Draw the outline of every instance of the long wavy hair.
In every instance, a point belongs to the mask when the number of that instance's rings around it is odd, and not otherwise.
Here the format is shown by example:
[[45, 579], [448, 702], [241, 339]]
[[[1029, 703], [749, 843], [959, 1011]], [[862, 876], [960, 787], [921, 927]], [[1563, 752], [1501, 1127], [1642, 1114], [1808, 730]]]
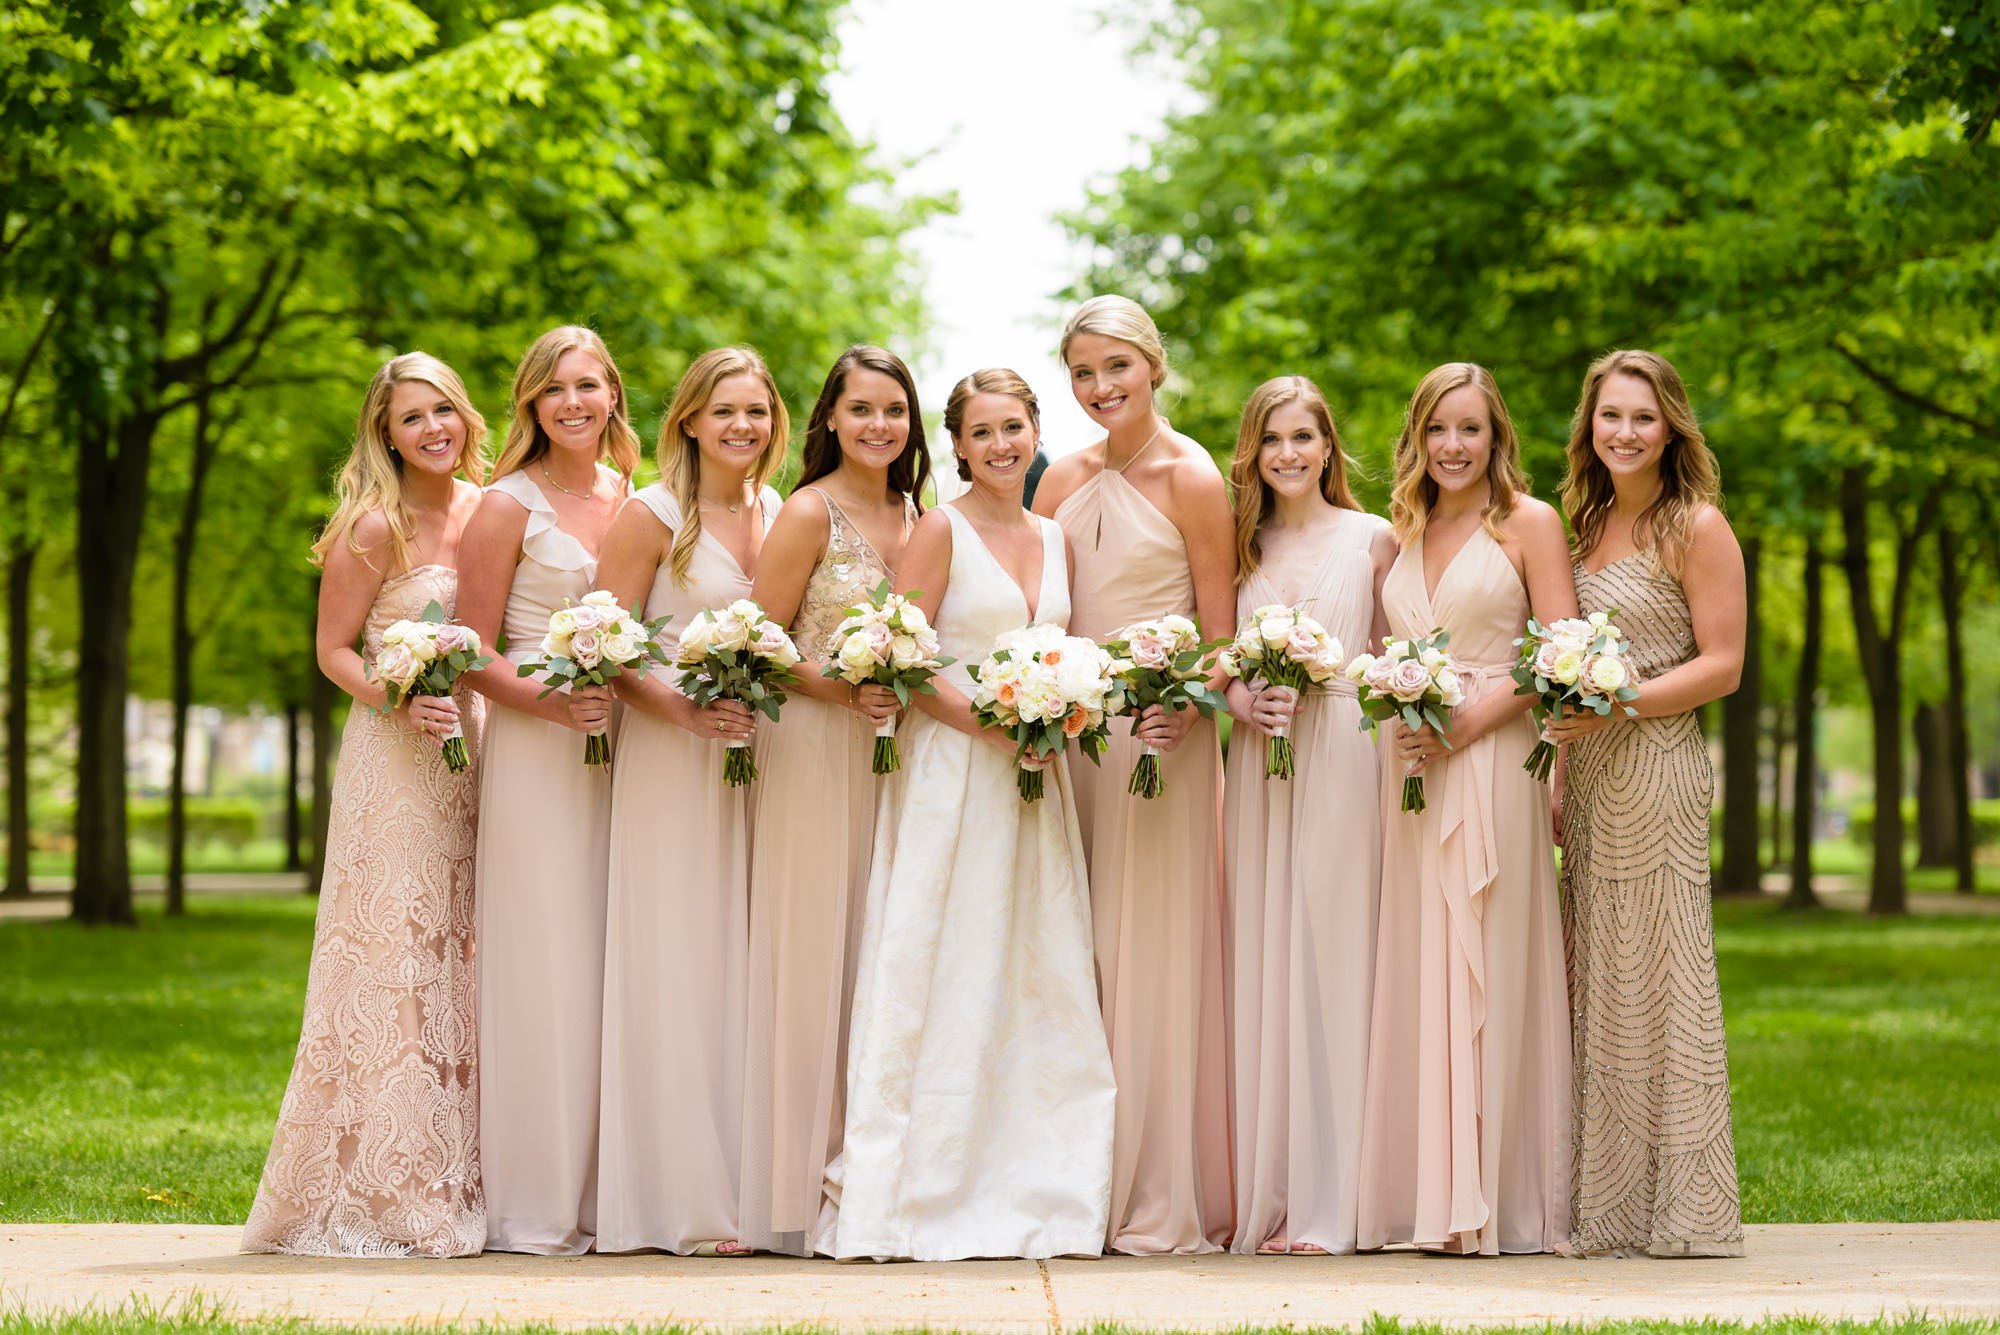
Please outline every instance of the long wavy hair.
[[1529, 479], [1521, 467], [1519, 441], [1497, 384], [1486, 369], [1473, 363], [1450, 363], [1435, 368], [1420, 381], [1409, 402], [1403, 427], [1395, 448], [1391, 497], [1391, 520], [1400, 543], [1405, 546], [1424, 532], [1440, 489], [1429, 475], [1426, 428], [1442, 397], [1466, 384], [1478, 387], [1487, 401], [1492, 437], [1488, 468], [1489, 500], [1481, 515], [1482, 526], [1497, 540], [1504, 537], [1499, 522], [1512, 512], [1517, 497], [1529, 493]]
[[832, 473], [841, 464], [842, 452], [833, 422], [834, 411], [850, 373], [856, 369], [872, 370], [896, 380], [906, 396], [909, 426], [906, 448], [887, 470], [890, 488], [910, 498], [921, 513], [923, 506], [923, 492], [930, 479], [931, 462], [914, 379], [905, 363], [891, 352], [873, 345], [854, 345], [838, 356], [810, 413], [805, 439], [802, 471], [797, 486], [802, 488]]
[[1325, 397], [1315, 383], [1303, 376], [1293, 375], [1267, 380], [1254, 391], [1244, 407], [1230, 470], [1230, 482], [1233, 495], [1239, 582], [1257, 570], [1261, 560], [1261, 526], [1275, 504], [1274, 494], [1258, 468], [1263, 436], [1272, 413], [1286, 404], [1298, 402], [1310, 413], [1329, 445], [1329, 458], [1319, 477], [1319, 492], [1328, 503], [1341, 509], [1361, 510], [1350, 489], [1347, 474], [1349, 463]]
[[678, 503], [681, 517], [669, 555], [670, 572], [677, 586], [685, 590], [694, 551], [702, 531], [699, 497], [701, 455], [689, 423], [707, 407], [721, 381], [737, 375], [753, 375], [763, 386], [771, 403], [770, 438], [751, 468], [747, 480], [756, 494], [781, 467], [789, 443], [790, 421], [788, 411], [767, 364], [755, 350], [741, 345], [711, 350], [697, 357], [680, 380], [660, 430], [656, 449], [661, 484]]
[[365, 554], [354, 538], [354, 527], [365, 514], [379, 509], [388, 521], [394, 570], [408, 569], [416, 524], [404, 501], [402, 491], [403, 460], [390, 443], [388, 416], [395, 389], [406, 382], [421, 382], [436, 389], [465, 423], [465, 438], [455, 467], [477, 485], [485, 483], [487, 470], [483, 449], [488, 434], [485, 421], [472, 403], [461, 378], [448, 364], [425, 352], [415, 351], [395, 356], [376, 371], [365, 394], [352, 449], [338, 476], [336, 503], [327, 522], [311, 549], [312, 561], [320, 566], [334, 543], [345, 538], [352, 553]]
[[1670, 433], [1660, 463], [1660, 491], [1634, 521], [1634, 543], [1653, 547], [1655, 559], [1677, 563], [1690, 538], [1695, 515], [1704, 504], [1722, 508], [1719, 467], [1713, 451], [1707, 445], [1679, 374], [1667, 359], [1645, 350], [1615, 350], [1595, 360], [1586, 373], [1579, 402], [1572, 419], [1560, 499], [1572, 530], [1571, 548], [1580, 557], [1596, 548], [1616, 499], [1611, 475], [1595, 451], [1593, 421], [1602, 387], [1611, 375], [1622, 373], [1639, 377], [1651, 385]]
[[604, 342], [595, 331], [582, 326], [566, 325], [549, 330], [532, 343], [519, 362], [511, 390], [512, 414], [502, 448], [493, 468], [493, 478], [503, 477], [544, 457], [551, 445], [535, 411], [535, 401], [554, 379], [556, 367], [565, 353], [580, 349], [599, 359], [614, 395], [614, 405], [599, 442], [599, 460], [608, 460], [629, 484], [641, 458], [641, 443], [629, 420], [629, 408], [621, 375]]

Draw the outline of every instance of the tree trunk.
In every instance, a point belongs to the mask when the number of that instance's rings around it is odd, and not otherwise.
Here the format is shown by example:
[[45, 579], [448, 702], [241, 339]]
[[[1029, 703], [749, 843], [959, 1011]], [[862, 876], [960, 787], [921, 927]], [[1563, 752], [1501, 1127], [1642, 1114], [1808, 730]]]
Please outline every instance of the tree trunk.
[[210, 395], [205, 392], [196, 399], [196, 417], [191, 440], [189, 482], [183, 498], [173, 549], [170, 661], [173, 722], [173, 752], [167, 825], [166, 914], [175, 917], [185, 912], [185, 780], [188, 719], [192, 694], [191, 666], [195, 642], [189, 611], [189, 588], [206, 481], [214, 456]]
[[1790, 743], [1789, 731], [1791, 722], [1790, 712], [1781, 705], [1774, 703], [1772, 707], [1772, 738], [1769, 775], [1769, 790], [1772, 796], [1769, 830], [1769, 856], [1762, 864], [1762, 871], [1774, 871], [1786, 864], [1784, 852], [1784, 764], [1787, 748]]
[[17, 545], [11, 555], [8, 572], [8, 659], [7, 714], [8, 859], [6, 885], [0, 897], [25, 898], [30, 892], [31, 822], [29, 808], [29, 693], [32, 575], [40, 543], [28, 542]]
[[287, 872], [306, 868], [302, 849], [303, 833], [298, 800], [301, 780], [300, 705], [296, 700], [287, 698], [284, 707], [286, 727], [287, 779], [283, 818], [284, 841], [286, 852], [284, 867]]
[[1910, 717], [1917, 763], [1916, 786], [1916, 816], [1918, 849], [1915, 866], [1926, 868], [1954, 866], [1955, 835], [1949, 774], [1949, 751], [1947, 710], [1943, 702], [1925, 702], [1917, 706]]
[[323, 878], [331, 807], [331, 782], [335, 741], [332, 715], [339, 693], [337, 687], [315, 665], [310, 670], [309, 679], [312, 750], [312, 857], [306, 892], [317, 896]]
[[1791, 908], [1816, 908], [1819, 902], [1812, 886], [1811, 853], [1816, 821], [1817, 785], [1817, 698], [1823, 627], [1823, 559], [1816, 536], [1808, 538], [1803, 571], [1804, 599], [1801, 649], [1794, 691], [1793, 710], [1794, 751], [1793, 770], [1791, 877], [1785, 904]]
[[1955, 888], [1959, 893], [1970, 894], [1976, 890], [1974, 865], [1977, 837], [1971, 814], [1971, 767], [1963, 640], [1963, 573], [1959, 566], [1956, 535], [1947, 523], [1939, 527], [1940, 599], [1946, 634], [1948, 683], [1945, 707], [1952, 821], [1957, 837], [1954, 849]]
[[1758, 609], [1760, 538], [1752, 535], [1742, 542], [1746, 579], [1748, 632], [1739, 688], [1722, 700], [1722, 734], [1724, 758], [1721, 866], [1714, 881], [1716, 894], [1757, 893], [1760, 889], [1759, 743], [1760, 739], [1761, 661]]

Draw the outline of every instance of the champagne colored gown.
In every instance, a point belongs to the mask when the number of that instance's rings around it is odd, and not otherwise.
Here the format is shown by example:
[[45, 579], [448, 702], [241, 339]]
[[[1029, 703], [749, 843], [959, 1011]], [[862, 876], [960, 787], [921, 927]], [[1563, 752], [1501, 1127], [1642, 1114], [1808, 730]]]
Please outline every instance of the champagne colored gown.
[[[570, 1256], [590, 1251], [596, 1235], [601, 1026], [611, 777], [601, 768], [584, 765], [584, 734], [538, 717], [495, 705], [488, 717], [478, 853], [480, 1140], [488, 1203], [487, 1249]], [[502, 623], [510, 663], [537, 655], [552, 610], [582, 599], [594, 587], [596, 558], [559, 523], [553, 506], [527, 472], [514, 472], [491, 484], [527, 508], [528, 519]]]
[[[750, 919], [739, 1238], [757, 1249], [806, 1256], [830, 1250], [831, 1212], [826, 1209], [825, 1167], [839, 1149], [843, 1126], [848, 1024], [881, 781], [872, 774], [873, 728], [853, 709], [794, 693], [782, 708], [780, 720], [757, 731], [756, 755], [762, 781], [753, 786], [749, 905]], [[894, 572], [829, 494], [811, 487], [825, 503], [830, 525], [828, 545], [810, 576], [789, 632], [806, 658], [825, 662], [829, 638], [851, 609]], [[915, 522], [915, 508], [906, 508], [905, 531]]]
[[[1563, 918], [1575, 1028], [1572, 1248], [1581, 1253], [1668, 1256], [1741, 1256], [1744, 1247], [1733, 1140], [1725, 1038], [1713, 941], [1709, 825], [1714, 783], [1709, 755], [1694, 713], [1626, 720], [1566, 747], [1563, 825]], [[1696, 656], [1692, 621], [1683, 587], [1648, 551], [1630, 555], [1594, 573], [1576, 566], [1577, 593], [1583, 612], [1612, 611], [1630, 641], [1630, 662], [1642, 680], [1661, 676]]]
[[[1291, 726], [1298, 771], [1290, 781], [1265, 778], [1265, 739], [1239, 726], [1228, 760], [1224, 829], [1230, 921], [1232, 1126], [1236, 1193], [1235, 1252], [1250, 1253], [1273, 1237], [1343, 1253], [1355, 1248], [1361, 1119], [1373, 984], [1382, 813], [1376, 748], [1361, 723], [1354, 685], [1343, 679], [1305, 696]], [[1367, 650], [1375, 603], [1372, 543], [1389, 525], [1377, 516], [1342, 510], [1314, 576], [1295, 597], [1350, 655]], [[1258, 607], [1284, 601], [1261, 569], [1244, 580], [1237, 595], [1239, 625]]]
[[[338, 1256], [464, 1256], [481, 1251], [486, 1229], [478, 1150], [478, 1079], [474, 1060], [473, 855], [478, 813], [481, 699], [467, 690], [457, 696], [472, 770], [454, 775], [437, 747], [397, 720], [360, 707], [351, 710], [341, 739], [301, 1038], [262, 1179], [242, 1240], [243, 1251]], [[384, 581], [363, 626], [364, 654], [371, 663], [381, 650], [383, 633], [393, 621], [419, 618], [434, 599], [452, 614], [457, 576], [450, 567], [426, 564]]]
[[[1110, 1192], [1115, 1087], [1095, 989], [1086, 867], [1065, 765], [1051, 767], [1041, 801], [1023, 802], [1009, 753], [914, 710], [901, 726], [902, 768], [889, 777], [878, 824], [854, 1000], [844, 1150], [830, 1177], [838, 1182], [837, 1256], [943, 1260], [1098, 1252], [1104, 1239]], [[951, 682], [970, 694], [976, 671], [1001, 633], [1031, 623], [1065, 626], [1070, 612], [1062, 530], [1044, 519], [1042, 574], [1034, 608], [959, 510], [946, 505], [954, 537], [950, 575], [935, 622]]]
[[[689, 1255], [701, 1244], [737, 1237], [743, 1035], [747, 945], [748, 795], [723, 783], [724, 743], [698, 738], [673, 723], [631, 708], [623, 717], [613, 763], [603, 1021], [603, 1054], [597, 1250], [610, 1253], [654, 1249]], [[752, 582], [720, 540], [704, 529], [695, 547], [684, 589], [663, 561], [643, 605], [643, 618], [673, 617], [660, 636], [669, 645], [700, 611], [749, 596]], [[678, 501], [657, 483], [634, 493], [672, 531], [683, 523]], [[767, 487], [760, 499], [766, 529], [777, 513], [779, 496]]]
[[[1222, 951], [1221, 757], [1214, 721], [1198, 719], [1180, 747], [1161, 757], [1162, 795], [1150, 801], [1127, 793], [1127, 782], [1139, 752], [1130, 717], [1115, 720], [1101, 768], [1078, 762], [1071, 774], [1088, 859], [1100, 999], [1119, 1091], [1108, 1250], [1134, 1254], [1214, 1252], [1227, 1244], [1233, 1231]], [[1076, 554], [1071, 632], [1099, 640], [1136, 619], [1195, 614], [1194, 586], [1184, 539], [1174, 524], [1118, 472], [1106, 467], [1065, 500], [1055, 514]], [[1202, 628], [1211, 637], [1232, 628]]]
[[[1483, 1253], [1550, 1251], [1567, 1241], [1569, 1216], [1570, 1040], [1547, 787], [1521, 768], [1538, 735], [1525, 711], [1491, 733], [1434, 759], [1424, 774], [1427, 810], [1413, 814], [1398, 810], [1404, 773], [1391, 754], [1383, 766], [1384, 835], [1378, 945], [1361, 1158], [1358, 1246], [1366, 1250], [1404, 1241], [1439, 1250]], [[1462, 672], [1467, 702], [1515, 688], [1509, 675], [1530, 609], [1525, 586], [1497, 541], [1482, 527], [1474, 531], [1427, 596], [1422, 537], [1404, 547], [1384, 584], [1383, 600], [1393, 635], [1420, 638], [1439, 626], [1450, 632], [1449, 653]]]

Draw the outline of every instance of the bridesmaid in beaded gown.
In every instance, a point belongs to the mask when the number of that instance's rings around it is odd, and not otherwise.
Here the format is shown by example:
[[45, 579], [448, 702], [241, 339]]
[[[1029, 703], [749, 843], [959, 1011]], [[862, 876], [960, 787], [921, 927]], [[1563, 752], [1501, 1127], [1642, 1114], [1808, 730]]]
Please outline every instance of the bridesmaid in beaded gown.
[[[1515, 695], [1510, 673], [1529, 612], [1543, 621], [1574, 614], [1574, 593], [1560, 517], [1527, 493], [1515, 437], [1497, 388], [1482, 367], [1448, 363], [1425, 376], [1412, 398], [1396, 453], [1392, 508], [1402, 547], [1381, 592], [1391, 635], [1413, 639], [1443, 628], [1465, 692], [1446, 737], [1392, 722], [1385, 752], [1382, 893], [1364, 1115], [1358, 1226], [1361, 1250], [1402, 1242], [1445, 1253], [1557, 1251], [1568, 1240], [1570, 1047], [1547, 788], [1522, 768], [1537, 739], [1525, 696]], [[1424, 776], [1427, 807], [1416, 814], [1399, 810], [1403, 779], [1411, 771]]]
[[1714, 777], [1694, 709], [1736, 689], [1746, 637], [1745, 573], [1739, 546], [1721, 512], [1717, 472], [1676, 371], [1663, 358], [1641, 350], [1607, 354], [1590, 368], [1572, 428], [1563, 498], [1574, 530], [1575, 579], [1582, 612], [1611, 612], [1631, 643], [1628, 660], [1638, 677], [1637, 717], [1584, 715], [1550, 725], [1548, 736], [1566, 743], [1558, 773], [1564, 928], [1574, 1029], [1573, 1250], [1584, 1255], [1738, 1256], [1743, 1250], [1723, 1022], [1713, 943], [1709, 826]]
[[[616, 677], [617, 696], [627, 705], [613, 767], [606, 953], [597, 1249], [602, 1253], [653, 1249], [699, 1255], [745, 1255], [737, 1237], [744, 997], [747, 944], [748, 794], [721, 781], [724, 743], [752, 735], [755, 716], [746, 705], [724, 699], [699, 709], [677, 687], [679, 673], [666, 669]], [[790, 429], [782, 399], [762, 358], [747, 348], [724, 348], [698, 356], [682, 379], [662, 424], [658, 447], [661, 480], [628, 499], [606, 538], [597, 583], [642, 618], [672, 617], [660, 636], [665, 646], [701, 611], [749, 596], [764, 536], [781, 502], [766, 482], [782, 461]]]
[[[485, 427], [454, 371], [420, 351], [399, 356], [382, 367], [369, 387], [335, 511], [313, 552], [324, 566], [317, 640], [320, 670], [355, 699], [341, 740], [301, 1037], [271, 1148], [242, 1242], [243, 1251], [356, 1256], [462, 1256], [482, 1250], [486, 1221], [478, 1158], [472, 950], [473, 868], [481, 710], [477, 699], [415, 697], [383, 715], [384, 691], [368, 672], [392, 621], [420, 618], [434, 600], [451, 616], [457, 587], [452, 564], [465, 526], [479, 502], [478, 487], [453, 475], [482, 476]], [[463, 728], [474, 769], [453, 775], [438, 745], [455, 723]]]
[[[1229, 754], [1224, 819], [1230, 934], [1231, 1112], [1236, 1198], [1235, 1252], [1351, 1252], [1355, 1245], [1361, 1119], [1374, 965], [1381, 824], [1376, 750], [1361, 723], [1354, 685], [1339, 679], [1302, 698], [1288, 687], [1228, 686], [1237, 739]], [[1240, 575], [1238, 623], [1266, 604], [1303, 605], [1350, 654], [1360, 652], [1387, 628], [1378, 611], [1378, 588], [1398, 550], [1388, 522], [1360, 510], [1347, 485], [1346, 461], [1325, 399], [1310, 380], [1290, 375], [1261, 385], [1245, 407], [1232, 468]], [[1265, 737], [1289, 725], [1298, 771], [1291, 781], [1267, 779]]]
[[837, 358], [809, 418], [801, 479], [773, 526], [761, 555], [754, 595], [770, 618], [787, 627], [803, 656], [780, 721], [760, 730], [751, 817], [750, 912], [739, 1238], [747, 1247], [804, 1256], [831, 1250], [832, 1211], [826, 1209], [826, 1167], [839, 1150], [843, 1125], [848, 1026], [881, 781], [872, 774], [873, 729], [898, 715], [893, 692], [820, 676], [829, 638], [850, 609], [895, 572], [929, 477], [929, 459], [914, 381], [900, 357], [864, 344]]
[[539, 337], [522, 359], [513, 384], [513, 417], [495, 475], [459, 553], [464, 620], [492, 644], [504, 630], [508, 657], [474, 675], [474, 686], [490, 699], [477, 876], [481, 1154], [487, 1192], [487, 1248], [556, 1256], [590, 1251], [596, 1232], [600, 1057], [610, 797], [610, 775], [583, 763], [585, 734], [611, 725], [611, 708], [601, 699], [556, 692], [540, 698], [543, 682], [517, 676], [514, 664], [537, 651], [552, 611], [593, 589], [599, 546], [622, 500], [639, 454], [616, 367], [594, 331], [566, 325]]
[[[1073, 766], [1078, 814], [1091, 871], [1091, 898], [1101, 1005], [1119, 1087], [1108, 1250], [1134, 1254], [1213, 1252], [1227, 1245], [1233, 1232], [1223, 970], [1220, 749], [1216, 725], [1190, 709], [1171, 713], [1154, 707], [1137, 720], [1116, 719], [1101, 767]], [[1108, 434], [1104, 441], [1051, 464], [1037, 491], [1035, 511], [1060, 523], [1074, 550], [1072, 632], [1100, 640], [1134, 620], [1176, 613], [1195, 617], [1208, 640], [1233, 636], [1235, 611], [1233, 526], [1222, 479], [1199, 444], [1177, 433], [1154, 411], [1153, 394], [1165, 375], [1164, 349], [1150, 316], [1126, 298], [1105, 295], [1084, 303], [1066, 325], [1061, 351], [1077, 401]], [[1165, 792], [1151, 801], [1127, 793], [1127, 782], [1142, 743], [1159, 748]]]

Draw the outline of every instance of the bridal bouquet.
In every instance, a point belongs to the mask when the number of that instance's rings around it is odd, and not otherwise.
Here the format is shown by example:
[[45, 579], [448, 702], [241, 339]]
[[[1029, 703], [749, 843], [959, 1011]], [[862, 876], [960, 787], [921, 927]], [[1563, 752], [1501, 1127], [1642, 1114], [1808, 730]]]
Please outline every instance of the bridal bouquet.
[[[1195, 706], [1206, 712], [1227, 708], [1225, 700], [1206, 683], [1205, 653], [1216, 646], [1202, 643], [1195, 622], [1178, 614], [1134, 623], [1116, 631], [1103, 647], [1113, 658], [1113, 674], [1123, 682], [1124, 713], [1135, 714], [1155, 704], [1174, 710]], [[1163, 792], [1158, 749], [1144, 744], [1128, 782], [1128, 792], [1151, 800]]]
[[[1017, 742], [1017, 758], [1058, 756], [1073, 739], [1095, 765], [1105, 747], [1109, 718], [1125, 704], [1110, 654], [1091, 640], [1069, 635], [1054, 625], [1035, 625], [1005, 632], [996, 639], [995, 651], [979, 666], [973, 703], [974, 715], [982, 725], [1004, 729]], [[1045, 790], [1043, 770], [1021, 767], [1017, 785], [1024, 801], [1040, 800]]]
[[[822, 667], [822, 676], [841, 678], [856, 686], [871, 683], [891, 688], [905, 709], [915, 693], [937, 694], [931, 680], [937, 671], [957, 660], [939, 656], [939, 639], [919, 606], [904, 595], [892, 593], [886, 579], [871, 592], [867, 605], [851, 608], [833, 636], [834, 659]], [[872, 772], [878, 776], [901, 768], [893, 719], [876, 728]]]
[[[1348, 664], [1344, 674], [1357, 685], [1364, 718], [1362, 726], [1399, 719], [1414, 731], [1429, 722], [1449, 749], [1449, 712], [1463, 702], [1463, 686], [1446, 655], [1449, 633], [1437, 628], [1425, 639], [1385, 639], [1383, 655], [1358, 655]], [[1425, 808], [1422, 775], [1406, 775], [1400, 809], [1405, 812], [1422, 812]]]
[[[737, 700], [776, 721], [787, 694], [783, 688], [794, 680], [790, 669], [801, 661], [801, 655], [782, 627], [768, 619], [760, 605], [751, 599], [739, 599], [722, 608], [700, 611], [681, 635], [673, 661], [686, 673], [681, 686], [699, 707], [720, 699]], [[732, 738], [725, 743], [724, 781], [727, 786], [743, 786], [759, 778], [749, 740]]]
[[[550, 614], [547, 632], [539, 645], [540, 654], [517, 665], [517, 676], [543, 674], [549, 683], [538, 699], [565, 685], [605, 685], [622, 672], [631, 671], [643, 676], [652, 666], [665, 663], [664, 652], [655, 637], [670, 617], [641, 622], [620, 606], [613, 594], [599, 589], [585, 595], [580, 605], [565, 604]], [[611, 759], [607, 733], [601, 729], [585, 736], [585, 765], [607, 765]]]
[[[1225, 674], [1244, 681], [1260, 678], [1268, 684], [1288, 687], [1300, 693], [1333, 680], [1339, 673], [1343, 649], [1321, 624], [1295, 607], [1275, 604], [1257, 608], [1239, 629], [1234, 641], [1222, 650], [1217, 663]], [[1295, 756], [1288, 726], [1275, 731], [1268, 742], [1266, 777], [1291, 778], [1295, 772]]]
[[[1626, 702], [1637, 697], [1634, 674], [1624, 658], [1628, 643], [1614, 620], [1616, 609], [1592, 613], [1586, 618], [1563, 618], [1545, 626], [1530, 618], [1525, 636], [1514, 641], [1522, 652], [1511, 674], [1517, 685], [1516, 694], [1535, 696], [1532, 711], [1538, 726], [1552, 717], [1560, 719], [1567, 709], [1589, 709], [1604, 716], [1621, 707], [1628, 717], [1637, 714]], [[1548, 780], [1558, 749], [1546, 740], [1538, 740], [1523, 766], [1540, 781]]]
[[[448, 621], [441, 604], [432, 599], [418, 620], [402, 619], [390, 624], [383, 633], [383, 648], [368, 669], [368, 675], [383, 682], [385, 694], [385, 715], [411, 696], [449, 697], [462, 673], [483, 668], [493, 661], [483, 653], [478, 635], [469, 628]], [[456, 724], [443, 742], [443, 757], [451, 773], [464, 773], [470, 765], [462, 728]]]

